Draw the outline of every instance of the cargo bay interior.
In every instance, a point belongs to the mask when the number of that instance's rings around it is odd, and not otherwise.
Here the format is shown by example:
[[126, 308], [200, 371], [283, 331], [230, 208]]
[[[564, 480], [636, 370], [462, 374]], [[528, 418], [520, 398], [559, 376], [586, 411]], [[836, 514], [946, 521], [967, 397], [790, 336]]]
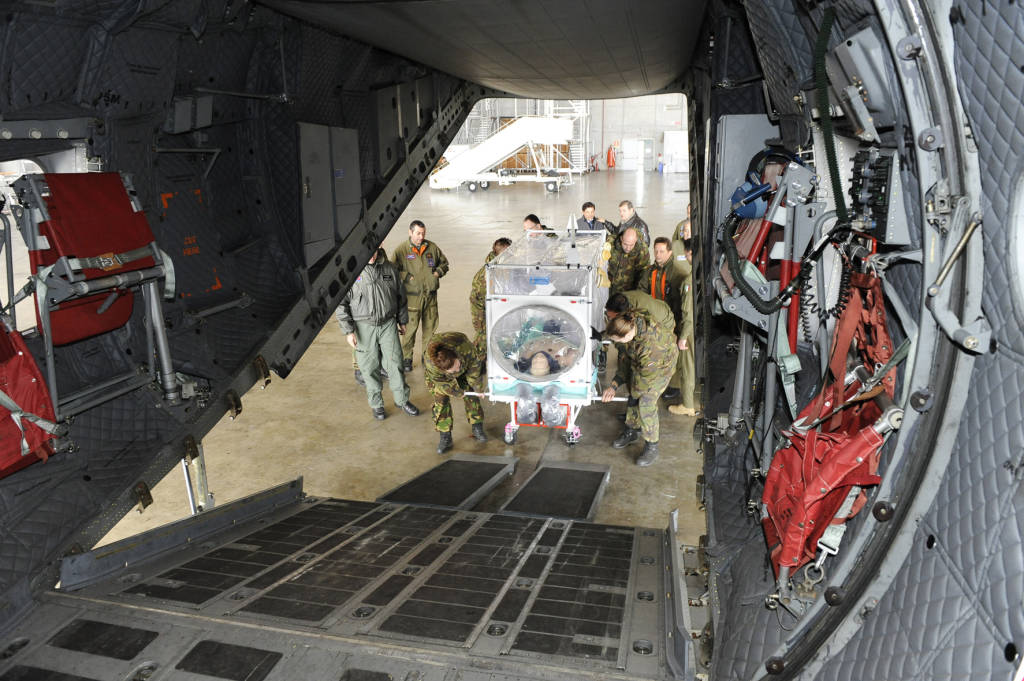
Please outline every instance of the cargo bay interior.
[[[685, 152], [671, 149], [671, 137], [685, 135], [682, 95], [658, 95], [634, 100], [555, 102], [540, 100], [484, 100], [476, 105], [446, 154], [479, 138], [478, 145], [517, 116], [534, 122], [559, 105], [576, 113], [548, 115], [548, 120], [572, 120], [574, 128], [563, 148], [538, 144], [538, 154], [565, 153], [554, 166], [565, 169], [558, 192], [547, 192], [542, 183], [525, 182], [472, 191], [465, 184], [455, 189], [420, 188], [382, 245], [389, 256], [408, 236], [407, 225], [415, 218], [426, 222], [428, 238], [438, 244], [451, 264], [438, 293], [439, 331], [456, 330], [472, 335], [467, 292], [493, 241], [502, 236], [521, 239], [523, 216], [535, 212], [549, 225], [562, 229], [569, 217], [578, 218], [581, 204], [589, 200], [599, 204], [598, 217], [618, 216], [618, 202], [630, 199], [655, 236], [670, 236], [684, 216], [689, 184]], [[440, 462], [429, 409], [432, 399], [425, 387], [418, 349], [413, 371], [407, 377], [413, 403], [425, 413], [416, 419], [403, 415], [387, 398], [388, 418], [378, 423], [367, 409], [364, 389], [355, 383], [351, 360], [353, 354], [337, 324], [331, 320], [286, 381], [277, 381], [246, 399], [244, 413], [234, 420], [225, 417], [203, 441], [209, 486], [219, 503], [249, 495], [283, 480], [304, 476], [307, 493], [370, 501]], [[523, 428], [514, 448], [504, 444], [503, 429], [509, 419], [506, 405], [485, 401], [487, 444], [476, 443], [464, 425], [461, 403], [456, 405], [455, 453], [519, 456], [516, 473], [485, 499], [481, 508], [498, 508], [530, 476], [538, 462], [572, 461], [611, 466], [610, 479], [592, 515], [595, 521], [621, 525], [661, 524], [678, 507], [681, 541], [695, 545], [705, 525], [694, 494], [701, 461], [693, 446], [694, 418], [670, 415], [663, 405], [661, 419], [667, 446], [655, 469], [641, 471], [632, 465], [637, 449], [614, 450], [609, 446], [621, 429], [614, 415], [625, 411], [619, 404], [595, 405], [583, 411], [581, 442], [570, 448], [564, 444], [560, 429]], [[174, 469], [153, 489], [154, 504], [141, 513], [129, 513], [99, 545], [184, 517], [189, 511], [181, 469]], [[513, 140], [507, 150], [499, 150], [490, 163], [534, 174], [528, 146]], [[249, 454], [261, 448], [288, 454], [263, 458], [258, 466], [240, 466]], [[583, 163], [601, 149], [600, 172], [587, 172]], [[644, 168], [640, 156], [644, 141], [658, 140]], [[620, 147], [612, 169], [607, 168], [608, 146]], [[673, 159], [668, 168], [656, 169], [657, 157]], [[606, 379], [615, 373], [615, 351]], [[663, 151], [664, 139], [670, 139], [668, 154]]]
[[[0, 362], [0, 471], [0, 681], [383, 679], [715, 679], [950, 678], [1022, 675], [1019, 552], [1000, 550], [1019, 540], [1014, 391], [972, 387], [1009, 384], [1019, 372], [1013, 314], [1024, 295], [1003, 283], [1016, 211], [1004, 194], [1018, 157], [1021, 74], [978, 46], [1022, 51], [1012, 0], [975, 10], [910, 0], [624, 2], [620, 0], [184, 0], [59, 1], [12, 5], [0, 27], [0, 170], [8, 180], [1, 214], [6, 287]], [[441, 331], [462, 331], [434, 361], [485, 373], [473, 386], [483, 399], [483, 423], [455, 398], [452, 449], [432, 425], [445, 374], [426, 376], [419, 342], [409, 361], [410, 401], [371, 412], [334, 309], [387, 267], [366, 265], [381, 246], [401, 264], [414, 218], [449, 260], [438, 294]], [[614, 225], [625, 199], [656, 236], [673, 236], [692, 203], [693, 351], [698, 413], [677, 417], [660, 396], [676, 334], [647, 315], [600, 315], [634, 231], [606, 243], [575, 220], [585, 200]], [[602, 403], [610, 374], [622, 375], [624, 349], [611, 350], [604, 375], [591, 326], [632, 348], [634, 404]], [[473, 343], [467, 297], [496, 237], [515, 241], [484, 268], [484, 330]], [[528, 212], [551, 229], [523, 231]], [[956, 611], [935, 621], [935, 603]]]

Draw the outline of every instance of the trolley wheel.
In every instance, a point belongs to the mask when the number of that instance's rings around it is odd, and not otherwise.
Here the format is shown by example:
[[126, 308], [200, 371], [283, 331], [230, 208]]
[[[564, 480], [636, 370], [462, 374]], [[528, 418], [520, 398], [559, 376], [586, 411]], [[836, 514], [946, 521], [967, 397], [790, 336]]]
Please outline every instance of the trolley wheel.
[[545, 183], [545, 187], [547, 191], [553, 193], [558, 191], [558, 183], [553, 181]]
[[469, 182], [468, 184], [467, 182], [467, 187], [470, 192], [474, 192], [477, 191], [478, 185], [476, 182]]
[[509, 445], [515, 444], [517, 439], [518, 427], [514, 423], [510, 422], [505, 426], [504, 437], [504, 442]]
[[478, 184], [481, 189], [485, 190], [489, 189], [490, 183], [489, 181], [482, 181]]

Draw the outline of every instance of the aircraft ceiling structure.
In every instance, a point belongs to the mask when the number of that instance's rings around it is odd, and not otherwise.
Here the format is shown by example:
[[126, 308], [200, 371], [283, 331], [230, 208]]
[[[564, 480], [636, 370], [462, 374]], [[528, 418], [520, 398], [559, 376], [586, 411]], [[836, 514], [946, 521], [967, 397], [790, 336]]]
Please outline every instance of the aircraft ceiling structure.
[[576, 99], [603, 99], [651, 94], [679, 84], [694, 51], [706, 2], [702, 0], [646, 0], [640, 3], [617, 0], [473, 0], [466, 1], [426, 0], [367, 2], [359, 0], [259, 0], [270, 7], [475, 83], [525, 98]]

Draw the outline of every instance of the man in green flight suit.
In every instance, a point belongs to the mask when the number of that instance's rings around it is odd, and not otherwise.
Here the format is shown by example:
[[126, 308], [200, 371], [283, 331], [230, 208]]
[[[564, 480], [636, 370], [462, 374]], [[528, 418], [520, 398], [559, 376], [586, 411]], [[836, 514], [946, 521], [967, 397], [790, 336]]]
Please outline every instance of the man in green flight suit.
[[675, 263], [677, 268], [683, 276], [681, 287], [682, 330], [679, 338], [680, 358], [679, 384], [682, 398], [681, 404], [668, 407], [671, 414], [689, 416], [696, 416], [694, 396], [695, 381], [694, 340], [692, 277], [692, 240], [688, 238], [681, 243], [682, 256], [676, 254]]
[[381, 420], [385, 418], [385, 414], [379, 370], [384, 366], [395, 404], [408, 414], [415, 416], [420, 411], [409, 402], [410, 391], [401, 368], [401, 347], [399, 336], [405, 332], [408, 319], [408, 311], [405, 290], [396, 268], [388, 262], [384, 250], [378, 248], [343, 299], [336, 312], [336, 316], [349, 345], [354, 348], [359, 367], [363, 374], [370, 408], [375, 418]]
[[[605, 333], [610, 340], [627, 345], [632, 375], [629, 391], [636, 404], [628, 408], [624, 431], [612, 444], [615, 449], [623, 449], [642, 436], [645, 447], [635, 461], [637, 466], [649, 466], [657, 459], [659, 435], [658, 401], [668, 384], [675, 369], [677, 351], [675, 337], [670, 328], [663, 327], [655, 323], [644, 312], [631, 311], [620, 314], [610, 321]], [[607, 402], [614, 398], [617, 388], [623, 384], [623, 377], [617, 372], [610, 385], [602, 394], [602, 401]]]
[[441, 455], [453, 447], [452, 433], [453, 419], [451, 398], [463, 397], [467, 419], [471, 426], [473, 437], [480, 442], [487, 442], [487, 437], [483, 428], [483, 408], [478, 397], [465, 395], [466, 391], [477, 392], [484, 390], [484, 362], [476, 347], [465, 334], [458, 332], [443, 332], [434, 335], [428, 342], [424, 360], [426, 386], [433, 396], [433, 413], [435, 428], [440, 435], [437, 451]]
[[[640, 278], [639, 289], [650, 294], [655, 299], [665, 301], [671, 309], [675, 320], [673, 330], [677, 337], [677, 348], [683, 350], [683, 317], [681, 296], [683, 274], [676, 266], [671, 243], [668, 238], [658, 237], [654, 243], [654, 261], [642, 274]], [[679, 396], [681, 383], [682, 354], [680, 354], [676, 371], [663, 397], [673, 399]]]
[[474, 341], [483, 356], [485, 353], [486, 327], [486, 264], [489, 263], [508, 247], [511, 246], [511, 240], [505, 236], [494, 241], [491, 250], [486, 257], [485, 264], [478, 270], [473, 279], [469, 298], [472, 324], [476, 333]]
[[421, 220], [412, 220], [409, 229], [409, 238], [395, 249], [393, 257], [394, 264], [401, 273], [408, 297], [409, 325], [402, 344], [405, 372], [412, 371], [412, 360], [418, 326], [422, 325], [422, 336], [424, 347], [437, 328], [438, 319], [437, 293], [440, 278], [448, 272], [449, 263], [439, 247], [425, 238], [426, 228]]

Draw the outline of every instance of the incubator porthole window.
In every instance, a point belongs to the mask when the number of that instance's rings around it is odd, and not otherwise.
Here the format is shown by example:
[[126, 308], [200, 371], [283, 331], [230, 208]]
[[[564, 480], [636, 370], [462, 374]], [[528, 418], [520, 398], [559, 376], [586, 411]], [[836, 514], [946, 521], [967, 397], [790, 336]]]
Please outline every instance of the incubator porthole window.
[[510, 376], [523, 381], [540, 382], [555, 380], [574, 366], [582, 357], [586, 347], [587, 335], [579, 322], [565, 312], [554, 307], [539, 305], [532, 305], [509, 311], [496, 321], [491, 329], [489, 350], [498, 363]]

